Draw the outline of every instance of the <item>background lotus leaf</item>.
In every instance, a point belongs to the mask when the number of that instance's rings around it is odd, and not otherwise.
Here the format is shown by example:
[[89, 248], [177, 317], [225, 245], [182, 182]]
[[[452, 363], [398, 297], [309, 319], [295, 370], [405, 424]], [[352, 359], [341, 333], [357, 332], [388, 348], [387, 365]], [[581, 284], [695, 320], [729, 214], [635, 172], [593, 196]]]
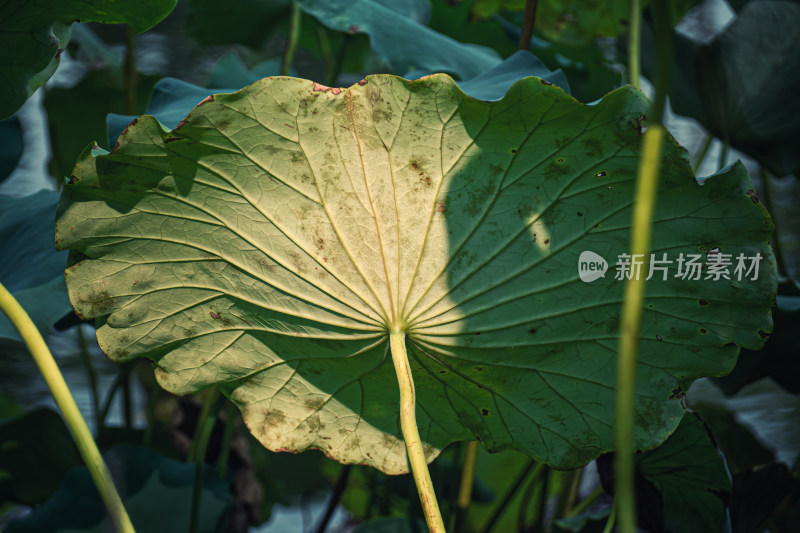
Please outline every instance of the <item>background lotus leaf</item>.
[[145, 31], [159, 22], [171, 12], [178, 0], [142, 0], [135, 2], [125, 2], [110, 0], [91, 1], [81, 0], [45, 0], [32, 2], [5, 2], [0, 9], [0, 70], [4, 73], [0, 77], [0, 118], [5, 118], [15, 112], [33, 92], [50, 78], [58, 66], [61, 52], [67, 47], [73, 21], [90, 22], [100, 22], [109, 24], [128, 23], [138, 32]]

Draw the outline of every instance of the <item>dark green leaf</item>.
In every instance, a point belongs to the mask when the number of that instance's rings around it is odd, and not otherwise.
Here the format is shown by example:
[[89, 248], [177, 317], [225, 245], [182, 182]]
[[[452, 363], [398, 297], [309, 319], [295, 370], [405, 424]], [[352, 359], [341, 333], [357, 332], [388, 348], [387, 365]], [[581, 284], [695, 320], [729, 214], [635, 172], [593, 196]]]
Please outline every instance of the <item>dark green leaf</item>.
[[0, 122], [0, 183], [2, 183], [13, 171], [16, 168], [23, 151], [24, 146], [22, 129], [18, 119], [14, 116]]
[[[55, 192], [42, 191], [26, 197], [10, 197], [0, 195], [0, 258], [0, 281], [16, 298], [31, 317], [40, 332], [45, 333], [61, 318], [71, 311], [63, 276], [63, 271], [67, 257], [65, 253], [56, 252], [53, 223], [59, 195]], [[21, 340], [16, 330], [4, 315], [0, 313], [0, 337]]]
[[665, 532], [680, 533], [697, 533], [722, 532], [726, 519], [726, 504], [731, 488], [731, 481], [723, 459], [708, 434], [702, 421], [695, 415], [687, 413], [673, 435], [663, 444], [657, 448], [637, 456], [635, 462], [637, 474], [652, 484], [661, 496], [663, 504], [663, 526]]
[[48, 80], [58, 66], [60, 53], [65, 49], [70, 38], [71, 26], [74, 21], [89, 22], [99, 22], [108, 24], [127, 23], [140, 33], [155, 25], [171, 12], [178, 0], [140, 0], [133, 2], [109, 0], [97, 0], [90, 2], [82, 0], [42, 0], [22, 2], [18, 1], [6, 2], [0, 7], [0, 68], [3, 74], [0, 78], [0, 118], [5, 118], [15, 112], [34, 91]]
[[800, 297], [786, 297], [778, 296], [777, 305], [773, 312], [774, 328], [764, 347], [760, 351], [743, 350], [733, 371], [725, 377], [715, 378], [716, 383], [728, 395], [736, 394], [744, 386], [769, 376], [788, 391], [796, 394], [800, 394], [800, 337], [798, 337], [798, 326], [800, 326]]
[[[105, 458], [137, 533], [188, 533], [195, 465], [163, 458], [150, 449], [130, 446], [119, 446], [108, 453]], [[64, 532], [99, 533], [113, 530], [110, 520], [89, 474], [84, 466], [70, 470], [57, 493], [43, 505], [24, 518], [11, 522], [5, 530], [6, 533], [49, 533]], [[227, 484], [218, 478], [213, 468], [206, 466], [200, 504], [199, 533], [221, 533], [224, 529], [230, 499]]]
[[71, 436], [60, 415], [48, 409], [38, 409], [18, 416], [0, 421], [0, 504], [9, 501], [33, 506], [42, 503], [58, 489], [68, 470], [82, 462]]
[[462, 79], [472, 78], [497, 65], [502, 60], [494, 50], [481, 46], [461, 43], [451, 38], [436, 32], [425, 26], [430, 8], [428, 1], [412, 0], [393, 2], [385, 0], [362, 0], [358, 2], [347, 0], [298, 0], [302, 10], [315, 17], [328, 28], [353, 34], [364, 33], [369, 35], [372, 48], [376, 55], [387, 62], [391, 72], [399, 74], [418, 69], [433, 72], [444, 72], [453, 74]]
[[[53, 154], [50, 166], [53, 175], [60, 177], [69, 177], [78, 156], [85, 146], [96, 141], [103, 142], [106, 137], [106, 117], [109, 112], [121, 112], [125, 110], [126, 101], [123, 74], [120, 68], [110, 68], [105, 70], [91, 71], [74, 87], [48, 89], [44, 102], [50, 127]], [[147, 96], [152, 90], [157, 78], [153, 76], [138, 75], [138, 93], [137, 112], [144, 112]]]
[[[670, 101], [675, 112], [696, 119], [713, 135], [754, 158], [776, 176], [800, 173], [800, 99], [791, 96], [800, 92], [800, 3], [794, 1], [752, 0], [745, 5], [725, 31], [708, 44], [700, 44], [679, 33], [674, 34], [675, 52]], [[655, 48], [652, 32], [644, 31], [643, 36], [643, 71], [650, 78], [655, 72]]]
[[185, 23], [188, 33], [202, 44], [210, 45], [240, 44], [253, 48], [260, 48], [270, 35], [288, 17], [290, 0], [237, 0], [227, 3], [222, 7], [218, 0], [188, 0], [186, 4], [186, 16]]

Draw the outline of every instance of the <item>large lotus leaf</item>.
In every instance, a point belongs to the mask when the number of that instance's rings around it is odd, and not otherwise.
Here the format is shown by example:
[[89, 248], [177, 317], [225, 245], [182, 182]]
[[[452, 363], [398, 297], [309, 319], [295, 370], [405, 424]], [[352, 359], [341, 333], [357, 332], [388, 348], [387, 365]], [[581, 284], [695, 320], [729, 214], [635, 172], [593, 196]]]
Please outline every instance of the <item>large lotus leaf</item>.
[[70, 28], [74, 21], [130, 24], [137, 32], [145, 31], [160, 21], [172, 11], [178, 0], [142, 0], [135, 2], [127, 2], [111, 0], [44, 0], [24, 2], [4, 2], [0, 9], [0, 104], [0, 119], [9, 116], [39, 87], [47, 81], [57, 68], [61, 51], [66, 48], [70, 35]]
[[[54, 246], [53, 221], [59, 194], [51, 191], [41, 191], [32, 195], [21, 197], [0, 196], [0, 281], [16, 298], [30, 316], [40, 332], [45, 333], [60, 319], [71, 311], [63, 274], [67, 254], [58, 252]], [[0, 337], [21, 340], [16, 329], [4, 314], [0, 313]]]
[[[611, 260], [627, 249], [645, 98], [631, 87], [616, 90], [594, 106], [584, 106], [555, 86], [534, 77], [517, 82], [500, 102], [483, 102], [465, 95], [450, 77], [438, 74], [412, 82], [389, 75], [372, 76], [345, 90], [291, 78], [266, 78], [237, 92], [206, 98], [170, 133], [148, 115], [129, 125], [112, 154], [85, 151], [63, 192], [55, 229], [59, 248], [72, 250], [66, 277], [72, 303], [80, 316], [97, 319], [99, 344], [114, 361], [151, 357], [162, 387], [180, 395], [219, 385], [241, 409], [250, 431], [271, 450], [319, 448], [340, 462], [367, 463], [394, 474], [408, 470], [399, 426], [397, 381], [388, 351], [388, 331], [405, 330], [418, 401], [417, 419], [429, 458], [450, 442], [478, 437], [488, 449], [516, 448], [559, 467], [577, 467], [612, 446], [616, 343], [623, 284], [608, 276], [585, 286], [577, 274], [580, 252], [589, 249]], [[740, 346], [758, 347], [769, 328], [776, 283], [774, 259], [766, 243], [772, 225], [764, 208], [756, 202], [742, 164], [699, 184], [692, 179], [686, 152], [670, 140], [665, 147], [654, 231], [655, 253], [695, 253], [714, 249], [763, 258], [758, 279], [696, 280], [655, 277], [650, 283], [641, 337], [635, 445], [643, 449], [662, 442], [678, 423], [683, 410], [674, 394], [699, 375], [719, 374], [732, 369]]]
[[[698, 43], [679, 33], [675, 33], [675, 59], [673, 80], [670, 92], [672, 106], [676, 113], [695, 118], [712, 134], [759, 161], [764, 167], [777, 176], [800, 173], [800, 154], [796, 148], [800, 143], [800, 99], [785, 96], [800, 93], [800, 2], [792, 0], [749, 0], [724, 32], [707, 44]], [[655, 46], [652, 32], [644, 32], [643, 47], [643, 70], [648, 77], [655, 73]]]
[[[137, 533], [188, 532], [195, 470], [195, 465], [164, 458], [151, 449], [125, 445], [112, 448], [104, 457]], [[11, 522], [4, 530], [8, 533], [103, 533], [114, 530], [111, 521], [87, 469], [82, 466], [68, 472], [60, 488], [49, 500], [25, 517]], [[200, 496], [198, 533], [220, 533], [224, 531], [230, 504], [230, 496], [227, 483], [218, 477], [212, 467], [206, 466]]]
[[500, 63], [501, 59], [495, 51], [487, 47], [459, 42], [425, 26], [430, 13], [429, 3], [418, 0], [406, 0], [402, 2], [391, 2], [387, 0], [297, 0], [302, 10], [320, 20], [322, 24], [337, 31], [368, 34], [373, 52], [388, 63], [391, 71], [400, 74], [416, 69], [454, 74], [462, 79], [472, 78]]

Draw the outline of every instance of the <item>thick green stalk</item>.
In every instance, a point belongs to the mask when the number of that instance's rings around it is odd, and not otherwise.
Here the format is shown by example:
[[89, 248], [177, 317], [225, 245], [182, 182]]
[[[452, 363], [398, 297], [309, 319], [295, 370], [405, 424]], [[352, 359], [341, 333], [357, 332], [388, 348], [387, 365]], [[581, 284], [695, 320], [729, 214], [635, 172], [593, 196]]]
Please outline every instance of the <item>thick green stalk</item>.
[[474, 481], [476, 468], [478, 449], [478, 441], [470, 441], [465, 444], [464, 461], [456, 508], [456, 516], [454, 529], [456, 533], [463, 531], [466, 521], [467, 512], [470, 504]]
[[394, 367], [398, 380], [400, 392], [400, 415], [401, 427], [407, 451], [409, 462], [425, 517], [430, 533], [443, 533], [445, 529], [442, 517], [435, 494], [416, 421], [415, 408], [415, 388], [406, 349], [404, 331], [391, 331], [390, 336], [390, 345]]
[[628, 39], [628, 80], [631, 85], [639, 90], [640, 86], [640, 74], [641, 70], [640, 65], [641, 60], [640, 56], [641, 24], [641, 0], [631, 0], [631, 10]]
[[[634, 488], [634, 457], [633, 434], [635, 410], [636, 366], [645, 290], [645, 276], [634, 276], [626, 281], [618, 349], [615, 418], [615, 494], [614, 505], [620, 533], [636, 533], [636, 510]], [[672, 58], [672, 41], [668, 0], [653, 0], [652, 5], [656, 36], [658, 61], [655, 82], [655, 97], [648, 117], [648, 127], [644, 134], [639, 165], [632, 223], [630, 256], [643, 259], [642, 271], [647, 272], [651, 247], [651, 228], [655, 204], [662, 147], [666, 133], [662, 121], [668, 91]], [[640, 24], [639, 20], [631, 20], [631, 34], [635, 33], [632, 26]], [[630, 46], [639, 51], [638, 40]]]
[[[634, 276], [626, 282], [621, 323], [617, 369], [617, 384], [615, 450], [615, 501], [619, 516], [620, 533], [635, 533], [635, 507], [633, 481], [634, 477], [633, 437], [636, 369], [638, 345], [645, 291], [645, 276]], [[631, 257], [644, 258], [646, 267], [650, 251], [651, 224], [656, 194], [664, 128], [658, 124], [649, 126], [644, 135], [642, 154], [639, 167], [636, 197], [632, 224]]]
[[0, 283], [0, 307], [17, 330], [30, 351], [61, 412], [111, 518], [118, 533], [133, 533], [134, 529], [117, 491], [107, 467], [56, 363], [46, 344], [29, 316], [7, 289]]
[[289, 32], [282, 59], [280, 73], [283, 76], [288, 76], [294, 56], [299, 38], [300, 30], [301, 14], [298, 2], [296, 0], [292, 0], [291, 5], [291, 12], [289, 24]]

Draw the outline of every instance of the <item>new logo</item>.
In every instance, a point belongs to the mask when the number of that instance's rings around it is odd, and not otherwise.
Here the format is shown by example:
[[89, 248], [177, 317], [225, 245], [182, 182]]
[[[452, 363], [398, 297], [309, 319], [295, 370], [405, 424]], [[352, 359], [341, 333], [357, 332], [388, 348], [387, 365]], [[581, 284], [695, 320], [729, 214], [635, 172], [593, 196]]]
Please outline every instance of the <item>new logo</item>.
[[608, 269], [608, 264], [604, 258], [592, 251], [583, 251], [580, 255], [578, 263], [578, 270], [580, 279], [584, 282], [591, 282], [605, 276], [605, 274]]

